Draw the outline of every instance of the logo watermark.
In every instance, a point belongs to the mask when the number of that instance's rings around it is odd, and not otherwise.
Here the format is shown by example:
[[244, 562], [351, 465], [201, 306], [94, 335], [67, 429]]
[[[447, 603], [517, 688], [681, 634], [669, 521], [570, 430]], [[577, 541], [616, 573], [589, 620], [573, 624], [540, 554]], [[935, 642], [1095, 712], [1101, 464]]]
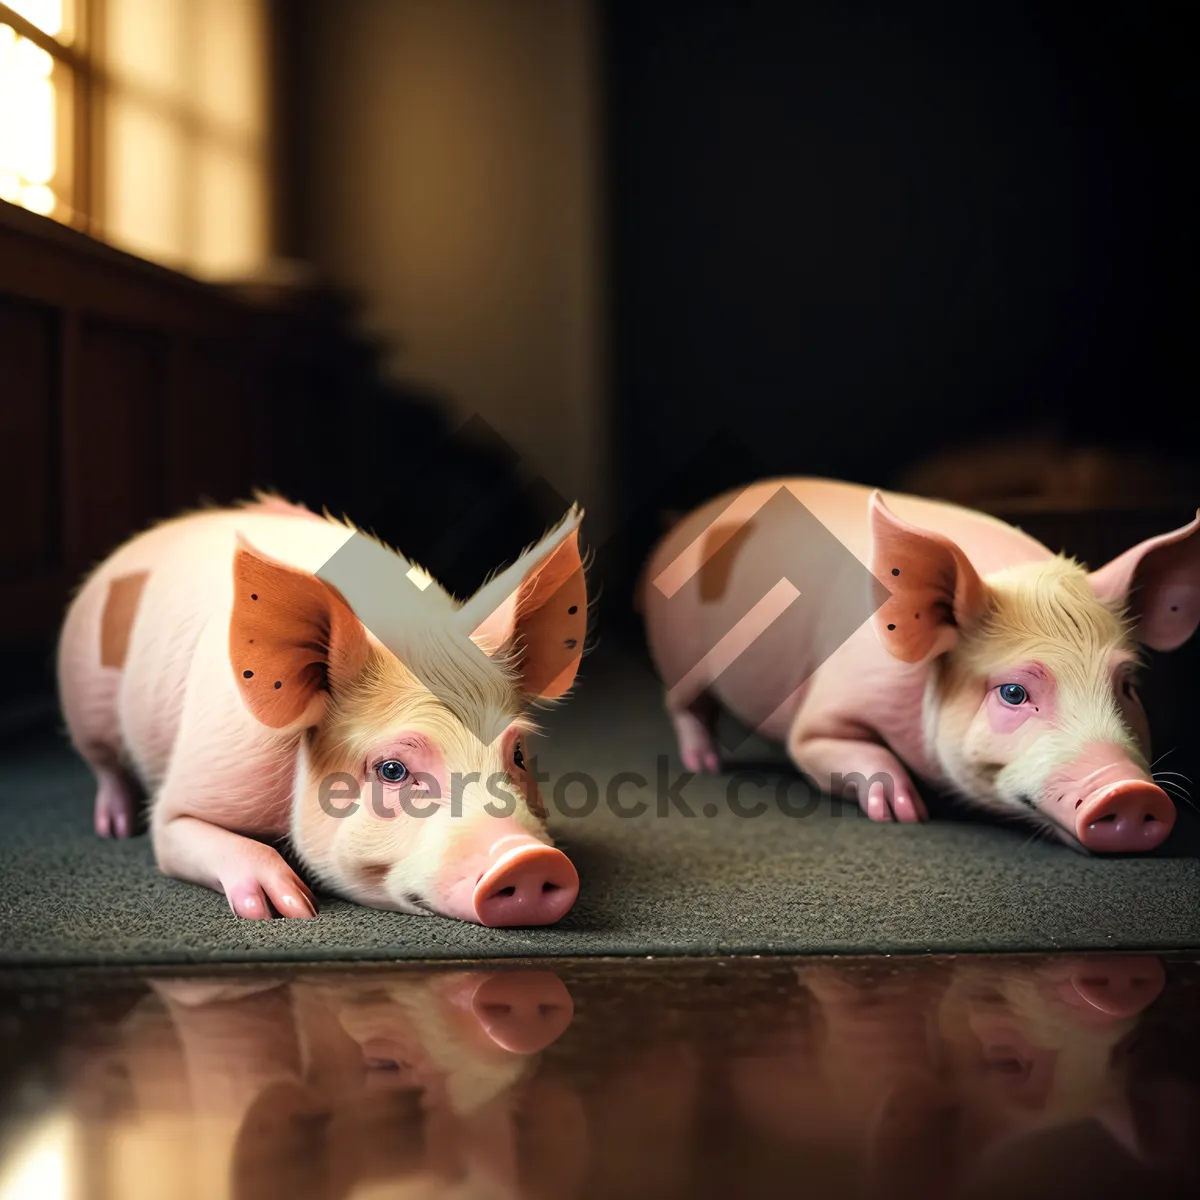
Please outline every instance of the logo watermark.
[[[867, 777], [858, 772], [832, 774], [828, 790], [801, 776], [755, 769], [735, 770], [722, 780], [718, 800], [714, 800], [712, 783], [707, 784], [702, 804], [686, 793], [697, 774], [676, 768], [669, 755], [659, 754], [652, 777], [630, 769], [601, 778], [585, 771], [570, 771], [553, 778], [531, 761], [526, 769], [538, 786], [550, 784], [548, 805], [544, 793], [536, 815], [585, 820], [602, 810], [620, 819], [664, 818], [713, 819], [726, 813], [736, 819], [758, 819], [773, 811], [792, 819], [811, 818], [823, 812], [833, 818], [862, 810], [852, 802], [855, 795], [864, 797], [873, 786], [881, 785], [890, 808], [895, 794], [895, 780], [885, 771]], [[377, 780], [364, 781], [346, 771], [324, 775], [317, 788], [318, 805], [326, 816], [336, 819], [350, 818], [365, 810], [378, 819], [425, 819], [441, 813], [455, 820], [481, 813], [497, 818], [512, 817], [526, 802], [505, 771], [483, 778], [479, 772], [452, 773], [445, 793], [437, 776], [417, 772], [410, 775], [402, 788], [388, 787]], [[480, 803], [476, 789], [481, 787], [488, 798]]]
[[[707, 640], [702, 652], [662, 681], [675, 712], [700, 700], [708, 690], [730, 682], [743, 696], [755, 696], [755, 687], [736, 686], [743, 675], [753, 676], [766, 664], [785, 661], [795, 665], [789, 689], [799, 688], [889, 597], [888, 588], [785, 486], [748, 485], [730, 493], [731, 498], [648, 583], [646, 603], [655, 605], [653, 620], [660, 625], [697, 620], [697, 606], [704, 611]], [[431, 578], [368, 535], [355, 531], [315, 573], [343, 593], [358, 619], [401, 659], [406, 630], [430, 619], [426, 593]], [[660, 510], [679, 502], [675, 490], [688, 491], [715, 452], [727, 459], [734, 451], [748, 477], [755, 478], [757, 458], [730, 429], [721, 429], [675, 471], [665, 470], [652, 498], [632, 508], [591, 547], [597, 551], [656, 522]], [[522, 468], [522, 456], [477, 414], [462, 425], [441, 452], [453, 454], [457, 446], [487, 444], [514, 477], [524, 476], [524, 492], [537, 495], [540, 509], [562, 517], [571, 506], [544, 478]], [[472, 535], [497, 515], [497, 500], [490, 496], [448, 517], [450, 527], [428, 540], [437, 559], [455, 562]], [[723, 750], [732, 753], [767, 725], [779, 704], [789, 699], [766, 687], [736, 722], [719, 722], [711, 732]], [[448, 679], [405, 659], [419, 683], [463, 724], [477, 718], [461, 712]], [[481, 744], [490, 744], [501, 730], [481, 727], [466, 730]], [[759, 533], [767, 536], [743, 560], [742, 551]], [[513, 597], [493, 597], [499, 610]]]

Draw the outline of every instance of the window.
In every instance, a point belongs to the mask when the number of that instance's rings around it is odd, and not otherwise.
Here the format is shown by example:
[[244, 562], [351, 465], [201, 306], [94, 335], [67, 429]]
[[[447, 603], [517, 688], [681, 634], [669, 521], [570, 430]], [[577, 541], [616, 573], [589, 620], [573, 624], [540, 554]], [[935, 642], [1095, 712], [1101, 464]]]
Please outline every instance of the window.
[[214, 279], [248, 276], [262, 264], [267, 250], [265, 0], [0, 0], [0, 198], [73, 226], [131, 252], [183, 271]]

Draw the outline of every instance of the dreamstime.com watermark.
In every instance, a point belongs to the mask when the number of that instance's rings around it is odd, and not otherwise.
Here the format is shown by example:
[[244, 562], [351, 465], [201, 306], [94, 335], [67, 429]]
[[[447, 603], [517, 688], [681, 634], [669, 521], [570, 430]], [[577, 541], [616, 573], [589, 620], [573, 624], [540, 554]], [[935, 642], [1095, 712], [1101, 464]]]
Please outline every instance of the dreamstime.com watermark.
[[[715, 818], [723, 811], [722, 805], [709, 798], [699, 805], [687, 796], [686, 787], [698, 776], [693, 772], [672, 770], [668, 755], [658, 755], [653, 779], [637, 771], [620, 771], [602, 781], [587, 772], [571, 771], [554, 778], [538, 771], [535, 760], [526, 769], [542, 790], [539, 818], [550, 813], [566, 819], [588, 818], [602, 808], [619, 818], [668, 817]], [[484, 780], [478, 772], [451, 775], [448, 797], [434, 776], [416, 772], [400, 790], [373, 780], [365, 783], [349, 773], [332, 773], [322, 778], [318, 790], [318, 805], [327, 816], [337, 819], [351, 817], [365, 806], [379, 819], [407, 817], [423, 819], [443, 812], [456, 819], [468, 814], [463, 801], [468, 789], [483, 788], [489, 798], [485, 803], [471, 802], [469, 816], [482, 812], [497, 818], [512, 817], [525, 801], [513, 787], [507, 772], [497, 772]], [[835, 818], [847, 811], [863, 815], [861, 807], [846, 802], [865, 795], [876, 785], [881, 785], [890, 808], [896, 787], [890, 774], [833, 773], [828, 791], [801, 776], [747, 769], [733, 772], [724, 780], [723, 810], [739, 819], [756, 819], [773, 810], [792, 820], [814, 816], [824, 808]]]

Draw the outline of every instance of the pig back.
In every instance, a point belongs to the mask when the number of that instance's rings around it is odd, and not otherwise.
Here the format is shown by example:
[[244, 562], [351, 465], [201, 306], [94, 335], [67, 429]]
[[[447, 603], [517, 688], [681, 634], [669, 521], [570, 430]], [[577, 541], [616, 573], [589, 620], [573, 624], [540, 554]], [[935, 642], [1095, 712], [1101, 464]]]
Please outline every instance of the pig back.
[[[886, 596], [885, 584], [870, 575], [869, 487], [824, 479], [771, 479], [721, 495], [684, 517], [656, 546], [643, 573], [639, 594], [650, 652], [663, 681], [681, 707], [701, 690], [710, 690], [735, 716], [772, 737], [782, 737], [806, 681], [840, 649], [839, 664], [846, 670], [886, 666], [886, 654], [874, 638], [852, 637]], [[954, 539], [982, 573], [1050, 555], [1044, 547], [1020, 531], [982, 513], [923, 498], [884, 493], [885, 503], [903, 520]], [[880, 662], [857, 662], [864, 655]]]
[[[771, 717], [869, 613], [871, 579], [856, 552], [858, 537], [845, 546], [817, 517], [806, 500], [797, 506], [790, 481], [770, 480], [719, 496], [682, 519], [655, 548], [643, 576], [640, 598], [651, 656], [666, 686], [670, 707], [683, 707], [701, 691], [710, 691], [738, 718], [772, 736], [781, 736]], [[849, 621], [850, 612], [859, 612], [859, 621]]]
[[[347, 528], [329, 521], [249, 509], [201, 512], [149, 529], [118, 549], [89, 579], [75, 605], [89, 611], [77, 623], [93, 634], [112, 625], [114, 598], [133, 586], [137, 599], [121, 613], [123, 649], [117, 662], [102, 644], [77, 644], [70, 655], [76, 663], [92, 663], [101, 677], [118, 671], [114, 702], [122, 752], [147, 788], [153, 791], [162, 780], [179, 737], [188, 690], [199, 691], [203, 705], [216, 713], [216, 726], [229, 732], [229, 745], [243, 744], [247, 738], [269, 741], [273, 736], [254, 721], [240, 700], [227, 653], [233, 594], [233, 560], [239, 534], [261, 553], [313, 572], [347, 539]], [[86, 689], [88, 680], [77, 664], [73, 683]]]

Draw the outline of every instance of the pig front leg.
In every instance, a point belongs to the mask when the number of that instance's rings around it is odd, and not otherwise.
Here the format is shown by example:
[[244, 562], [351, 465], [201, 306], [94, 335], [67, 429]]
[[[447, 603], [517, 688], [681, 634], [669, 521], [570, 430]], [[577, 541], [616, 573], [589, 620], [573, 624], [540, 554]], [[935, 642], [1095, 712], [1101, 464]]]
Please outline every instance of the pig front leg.
[[159, 820], [157, 811], [152, 830], [156, 858], [161, 871], [170, 876], [205, 886], [224, 893], [235, 915], [251, 919], [265, 919], [271, 916], [271, 905], [281, 916], [303, 918], [316, 917], [315, 901], [310, 891], [274, 848], [193, 816], [183, 815]]
[[317, 911], [312, 894], [274, 847], [232, 830], [241, 829], [265, 839], [278, 837], [288, 830], [291, 794], [292, 734], [265, 737], [261, 725], [244, 710], [229, 671], [227, 622], [215, 619], [207, 625], [195, 650], [176, 738], [163, 780], [153, 800], [151, 831], [157, 864], [164, 874], [223, 892], [236, 916], [254, 919], [270, 918], [273, 909], [284, 917], [314, 917]]
[[720, 759], [716, 746], [714, 734], [717, 711], [716, 703], [709, 695], [703, 693], [688, 704], [682, 704], [667, 696], [666, 705], [677, 739], [680, 757], [685, 770], [695, 773], [718, 773], [720, 769]]
[[909, 775], [898, 759], [886, 746], [865, 740], [822, 736], [794, 736], [788, 742], [789, 754], [795, 766], [829, 794], [839, 797], [855, 795], [860, 808], [874, 821], [913, 823], [928, 820], [928, 812]]

